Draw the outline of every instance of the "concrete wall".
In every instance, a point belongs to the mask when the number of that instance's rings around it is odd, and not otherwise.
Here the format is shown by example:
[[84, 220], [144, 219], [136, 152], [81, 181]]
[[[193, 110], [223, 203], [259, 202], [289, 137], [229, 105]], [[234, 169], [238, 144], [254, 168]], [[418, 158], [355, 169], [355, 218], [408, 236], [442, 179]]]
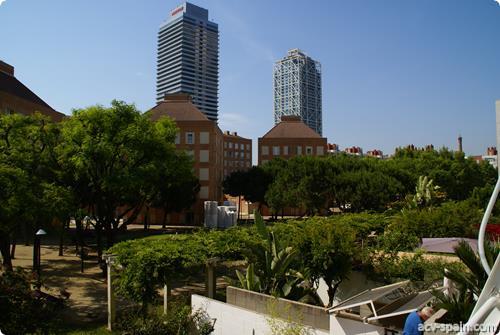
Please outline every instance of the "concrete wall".
[[[215, 325], [214, 335], [232, 335], [236, 334], [249, 335], [267, 335], [272, 334], [269, 321], [269, 316], [215, 300], [197, 295], [191, 295], [191, 303], [193, 310], [203, 310], [208, 314], [211, 319], [216, 318]], [[314, 335], [329, 335], [328, 331], [309, 328], [307, 334]]]
[[229, 286], [226, 292], [226, 299], [227, 303], [262, 314], [271, 314], [286, 320], [294, 320], [304, 325], [317, 329], [321, 329], [327, 332], [330, 328], [330, 318], [328, 313], [325, 308], [284, 299], [279, 299], [263, 294]]
[[384, 335], [385, 333], [384, 328], [382, 327], [364, 323], [359, 321], [341, 317], [337, 317], [334, 313], [330, 317], [330, 335]]

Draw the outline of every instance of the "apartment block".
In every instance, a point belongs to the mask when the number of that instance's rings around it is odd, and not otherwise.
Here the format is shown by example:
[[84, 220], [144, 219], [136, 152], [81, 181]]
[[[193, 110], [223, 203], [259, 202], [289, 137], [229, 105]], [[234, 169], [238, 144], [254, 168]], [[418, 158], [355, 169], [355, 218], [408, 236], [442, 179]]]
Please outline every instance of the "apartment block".
[[241, 137], [235, 132], [226, 131], [223, 135], [224, 149], [224, 169], [223, 173], [224, 177], [228, 176], [230, 174], [235, 171], [249, 169], [252, 165], [252, 140], [247, 138]]
[[291, 115], [285, 116], [281, 116], [281, 121], [270, 130], [262, 137], [258, 139], [258, 164], [261, 165], [274, 158], [278, 157], [286, 159], [296, 156], [306, 155], [311, 156], [324, 156], [327, 152], [327, 139], [322, 137], [303, 122], [300, 116]]

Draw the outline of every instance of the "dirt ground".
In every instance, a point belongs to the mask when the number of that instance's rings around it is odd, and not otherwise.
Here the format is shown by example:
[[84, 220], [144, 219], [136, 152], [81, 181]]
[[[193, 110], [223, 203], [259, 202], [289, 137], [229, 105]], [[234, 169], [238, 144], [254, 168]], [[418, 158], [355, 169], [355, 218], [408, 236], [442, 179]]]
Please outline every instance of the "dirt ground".
[[[59, 250], [58, 246], [46, 245], [41, 245], [41, 278], [44, 286], [43, 290], [51, 294], [58, 296], [61, 290], [67, 291], [70, 295], [67, 304], [68, 308], [65, 317], [72, 323], [84, 323], [94, 321], [104, 321], [106, 318], [106, 284], [105, 279], [95, 260], [90, 260], [85, 262], [84, 273], [80, 273], [80, 259], [76, 255], [74, 247], [65, 247], [63, 256], [58, 256]], [[13, 265], [22, 267], [26, 269], [32, 269], [33, 246], [17, 245]]]

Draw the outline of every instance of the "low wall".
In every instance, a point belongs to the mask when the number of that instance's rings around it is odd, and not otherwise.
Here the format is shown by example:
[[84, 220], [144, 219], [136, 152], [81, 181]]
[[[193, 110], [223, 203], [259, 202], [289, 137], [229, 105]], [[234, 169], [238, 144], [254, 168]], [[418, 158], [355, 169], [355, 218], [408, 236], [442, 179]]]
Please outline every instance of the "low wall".
[[313, 328], [328, 331], [330, 328], [330, 318], [326, 309], [321, 307], [311, 305], [289, 300], [271, 297], [272, 296], [228, 286], [226, 290], [226, 303], [263, 314], [270, 315], [286, 320], [292, 320]]
[[[238, 334], [263, 335], [276, 334], [276, 327], [272, 327], [276, 319], [270, 320], [270, 316], [252, 311], [226, 303], [197, 295], [191, 295], [191, 304], [193, 311], [202, 310], [206, 312], [211, 319], [215, 319], [214, 335], [231, 335]], [[307, 327], [307, 335], [330, 335], [329, 331], [314, 329]], [[286, 325], [285, 321], [282, 325]]]

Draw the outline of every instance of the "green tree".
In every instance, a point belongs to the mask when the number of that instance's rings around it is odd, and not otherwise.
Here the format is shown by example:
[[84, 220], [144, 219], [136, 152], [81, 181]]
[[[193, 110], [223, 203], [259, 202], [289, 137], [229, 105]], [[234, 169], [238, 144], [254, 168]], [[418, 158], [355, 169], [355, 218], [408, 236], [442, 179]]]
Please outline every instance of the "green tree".
[[92, 215], [97, 238], [99, 260], [102, 254], [102, 233], [106, 234], [107, 245], [112, 246], [114, 233], [124, 219], [122, 228], [135, 218], [147, 200], [151, 199], [157, 182], [157, 169], [164, 168], [163, 159], [171, 155], [174, 149], [174, 139], [177, 130], [172, 120], [165, 118], [153, 123], [147, 114], [141, 114], [134, 106], [118, 101], [112, 101], [111, 107], [95, 106], [84, 109], [74, 110], [72, 117], [64, 121], [62, 127], [62, 140], [57, 149], [58, 159], [65, 174], [64, 179], [77, 197], [78, 203], [89, 210]]
[[229, 195], [238, 197], [238, 211], [237, 216], [239, 220], [240, 217], [241, 197], [245, 195], [249, 187], [248, 178], [249, 173], [242, 170], [238, 170], [233, 172], [224, 179], [223, 184], [223, 189], [224, 193]]
[[[27, 242], [38, 228], [49, 226], [55, 217], [68, 216], [63, 211], [71, 201], [71, 197], [65, 189], [57, 183], [56, 173], [57, 167], [54, 157], [54, 148], [59, 138], [58, 127], [43, 116], [37, 114], [33, 116], [13, 115], [0, 115], [0, 155], [2, 180], [3, 198], [2, 205], [3, 218], [0, 223], [4, 232], [2, 239], [2, 255], [8, 249], [18, 232], [23, 231]], [[10, 256], [3, 255], [4, 263], [10, 269]], [[66, 196], [60, 197], [63, 192]]]
[[165, 157], [163, 161], [159, 163], [164, 165], [153, 172], [157, 174], [157, 182], [153, 184], [153, 189], [150, 201], [147, 201], [146, 206], [151, 206], [163, 209], [163, 219], [162, 224], [165, 228], [167, 214], [174, 212], [181, 212], [182, 210], [189, 209], [196, 200], [196, 195], [198, 194], [200, 187], [199, 181], [193, 173], [193, 160], [183, 152], [174, 152], [170, 158]]
[[320, 278], [323, 278], [328, 287], [328, 291], [329, 301], [328, 306], [332, 305], [339, 285], [348, 277], [351, 270], [357, 246], [356, 241], [356, 232], [348, 222], [339, 221], [334, 219], [327, 219], [315, 217], [301, 222], [296, 222], [299, 226], [299, 232], [295, 232], [291, 238], [291, 244], [298, 252], [302, 261], [301, 268], [310, 275], [311, 281], [318, 283]]

